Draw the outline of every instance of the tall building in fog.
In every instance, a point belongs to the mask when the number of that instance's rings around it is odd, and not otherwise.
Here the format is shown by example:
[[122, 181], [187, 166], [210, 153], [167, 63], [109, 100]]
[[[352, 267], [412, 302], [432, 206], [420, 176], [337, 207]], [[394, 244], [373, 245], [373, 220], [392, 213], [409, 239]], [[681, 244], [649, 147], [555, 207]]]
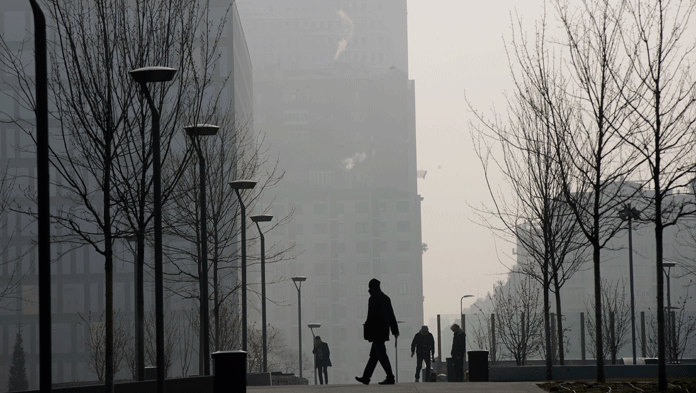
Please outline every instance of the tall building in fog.
[[[96, 324], [104, 310], [105, 296], [104, 257], [88, 245], [75, 249], [71, 246], [54, 242], [51, 246], [51, 271], [53, 382], [94, 381], [98, 377], [86, 367], [90, 357], [86, 342], [89, 336], [82, 319], [91, 313], [91, 322]], [[17, 259], [26, 276], [21, 281], [21, 297], [0, 298], [0, 391], [4, 393], [17, 329], [21, 325], [30, 389], [38, 389], [39, 370], [38, 325], [38, 280], [36, 268], [37, 252], [33, 245], [36, 240], [36, 226], [30, 217], [10, 210], [0, 218], [0, 293], [12, 274], [13, 260]], [[220, 107], [229, 109], [250, 128], [254, 122], [247, 120], [253, 117], [252, 67], [242, 26], [236, 4], [222, 0], [212, 0], [210, 4], [212, 18], [226, 17], [226, 24], [218, 44], [219, 56], [212, 82], [214, 89], [220, 90]], [[12, 192], [18, 204], [34, 207], [34, 202], [25, 197], [25, 191], [31, 192], [35, 184], [36, 160], [32, 139], [16, 126], [7, 121], [13, 118], [34, 125], [35, 115], [15, 92], [17, 81], [0, 66], [0, 172], [19, 177]], [[0, 7], [0, 34], [10, 50], [18, 54], [29, 76], [33, 78], [33, 16], [29, 2], [18, 0], [5, 0]], [[133, 289], [134, 285], [133, 254], [126, 240], [118, 240], [114, 246], [114, 306], [129, 326], [134, 314]], [[51, 212], [70, 208], [69, 191], [54, 184], [51, 188]], [[191, 301], [166, 292], [166, 312], [175, 314], [192, 309]], [[154, 307], [151, 274], [146, 266], [145, 309], [148, 315]], [[185, 368], [181, 366], [183, 356], [176, 352], [168, 377], [179, 376]], [[116, 379], [129, 379], [132, 375], [124, 361]], [[198, 358], [190, 356], [189, 373], [198, 373]], [[47, 30], [49, 42], [55, 36], [54, 27], [49, 17]], [[55, 118], [49, 117], [49, 126], [54, 134], [59, 126]], [[52, 225], [52, 235], [65, 235], [67, 231]], [[56, 173], [51, 167], [51, 180], [57, 183]], [[145, 260], [152, 260], [150, 250], [146, 249]], [[223, 89], [222, 82], [228, 75], [232, 76]], [[181, 138], [185, 137], [182, 129]]]
[[[308, 323], [319, 323], [322, 327], [313, 330], [330, 346], [333, 366], [328, 372], [331, 383], [353, 382], [353, 376], [361, 374], [368, 357], [369, 344], [362, 339], [362, 324], [366, 317], [368, 300], [367, 283], [373, 277], [381, 281], [384, 292], [391, 297], [397, 319], [402, 321], [399, 360], [400, 380], [411, 380], [410, 341], [423, 322], [421, 199], [417, 191], [414, 81], [408, 79], [407, 28], [406, 0], [245, 0], [237, 2], [254, 66], [255, 129], [264, 134], [286, 175], [281, 183], [264, 197], [277, 217], [294, 212], [292, 224], [267, 233], [267, 244], [296, 245], [300, 254], [297, 260], [268, 266], [267, 281], [295, 276], [307, 276], [302, 288], [302, 323], [303, 351], [311, 360], [312, 338]], [[268, 286], [268, 297], [281, 305], [269, 305], [268, 324], [283, 330], [293, 348], [298, 348], [297, 291], [290, 280]], [[394, 341], [387, 346], [394, 366]], [[312, 380], [312, 367], [307, 367], [304, 376]]]

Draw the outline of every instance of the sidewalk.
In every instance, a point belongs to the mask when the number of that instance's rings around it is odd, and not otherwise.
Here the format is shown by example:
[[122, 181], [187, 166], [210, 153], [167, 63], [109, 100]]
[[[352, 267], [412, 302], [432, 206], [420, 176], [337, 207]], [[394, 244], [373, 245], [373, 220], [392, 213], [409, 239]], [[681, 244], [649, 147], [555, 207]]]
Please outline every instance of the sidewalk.
[[411, 383], [400, 383], [393, 385], [380, 385], [376, 383], [368, 385], [359, 384], [333, 385], [297, 385], [275, 386], [250, 386], [246, 387], [246, 392], [263, 393], [287, 392], [296, 393], [314, 392], [319, 393], [360, 393], [364, 392], [395, 393], [409, 392], [418, 393], [446, 393], [450, 392], [493, 393], [539, 393], [545, 391], [537, 386], [537, 382], [494, 382], [432, 383]]

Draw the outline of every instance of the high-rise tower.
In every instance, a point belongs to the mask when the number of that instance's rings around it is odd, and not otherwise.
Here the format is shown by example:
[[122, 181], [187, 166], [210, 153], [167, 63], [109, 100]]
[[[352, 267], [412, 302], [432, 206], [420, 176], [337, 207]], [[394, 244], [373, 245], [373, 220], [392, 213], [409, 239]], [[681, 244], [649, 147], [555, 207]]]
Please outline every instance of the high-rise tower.
[[[423, 322], [422, 257], [420, 198], [417, 192], [414, 82], [408, 79], [406, 0], [341, 1], [337, 0], [250, 0], [238, 2], [254, 70], [255, 128], [264, 133], [285, 174], [281, 183], [266, 196], [267, 206], [273, 197], [273, 214], [283, 216], [294, 210], [293, 222], [284, 230], [269, 231], [266, 243], [295, 244], [300, 255], [295, 261], [268, 265], [267, 280], [298, 275], [308, 276], [302, 288], [303, 353], [311, 355], [311, 334], [305, 323], [320, 323], [321, 327], [314, 330], [331, 348], [333, 366], [328, 379], [336, 383], [352, 382], [354, 375], [360, 375], [368, 356], [369, 344], [362, 340], [362, 324], [366, 317], [368, 299], [367, 282], [374, 277], [382, 281], [382, 289], [391, 297], [402, 334], [400, 357], [401, 380], [412, 375], [408, 344]], [[292, 283], [285, 281], [268, 286], [269, 298], [282, 304], [268, 308], [268, 323], [283, 330], [293, 347], [297, 348], [297, 300]], [[387, 344], [394, 364], [394, 341]], [[311, 365], [304, 376], [313, 379]]]

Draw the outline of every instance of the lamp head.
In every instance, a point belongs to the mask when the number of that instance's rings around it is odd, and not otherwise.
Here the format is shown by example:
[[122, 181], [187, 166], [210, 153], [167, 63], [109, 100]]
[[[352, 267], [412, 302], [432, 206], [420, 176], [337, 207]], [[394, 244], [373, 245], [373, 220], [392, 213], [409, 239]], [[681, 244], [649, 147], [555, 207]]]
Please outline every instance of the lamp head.
[[168, 67], [156, 66], [149, 67], [144, 67], [129, 71], [129, 73], [134, 80], [139, 83], [156, 82], [160, 82], [171, 81], [174, 77], [177, 71], [176, 69]]
[[675, 262], [667, 261], [663, 261], [662, 266], [668, 268], [675, 267], [676, 265], [676, 263]]
[[317, 323], [311, 323], [307, 325], [310, 329], [317, 328], [321, 327], [321, 324]]
[[216, 135], [220, 127], [216, 125], [208, 124], [197, 124], [183, 127], [189, 136], [209, 136]]
[[233, 189], [238, 190], [249, 189], [253, 189], [257, 183], [256, 181], [250, 180], [235, 180], [229, 182], [230, 185]]
[[295, 282], [302, 282], [306, 280], [308, 278], [304, 276], [296, 276], [291, 279]]
[[273, 215], [264, 214], [260, 214], [258, 215], [254, 215], [250, 216], [250, 219], [254, 222], [258, 223], [259, 222], [268, 222], [272, 220], [273, 216]]

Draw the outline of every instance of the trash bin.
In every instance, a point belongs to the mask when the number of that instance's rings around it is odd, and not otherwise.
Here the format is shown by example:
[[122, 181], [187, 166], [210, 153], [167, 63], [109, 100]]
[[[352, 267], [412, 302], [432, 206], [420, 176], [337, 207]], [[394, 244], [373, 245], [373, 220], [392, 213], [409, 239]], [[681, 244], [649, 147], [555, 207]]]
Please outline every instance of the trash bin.
[[469, 382], [479, 382], [483, 381], [487, 382], [489, 377], [488, 362], [488, 351], [468, 351], [469, 375]]
[[147, 366], [144, 368], [145, 372], [145, 380], [156, 380], [157, 378], [157, 367], [155, 366]]
[[447, 359], [446, 357], [447, 371], [447, 382], [457, 382], [456, 377], [455, 363], [454, 358], [448, 357]]
[[245, 393], [247, 384], [246, 377], [246, 369], [247, 355], [245, 351], [219, 351], [212, 354], [214, 375], [214, 393], [227, 393], [231, 392], [240, 393]]

